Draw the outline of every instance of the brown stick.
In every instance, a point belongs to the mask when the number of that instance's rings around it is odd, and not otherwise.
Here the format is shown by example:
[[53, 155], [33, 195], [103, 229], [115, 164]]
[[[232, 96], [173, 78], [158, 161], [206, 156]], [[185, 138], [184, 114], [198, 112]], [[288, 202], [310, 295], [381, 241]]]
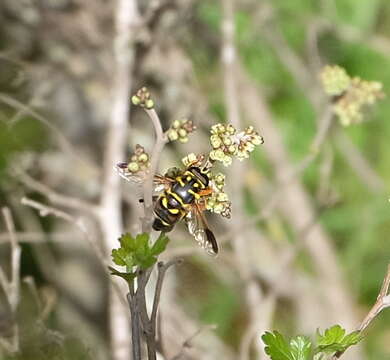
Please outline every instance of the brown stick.
[[[357, 330], [361, 332], [365, 331], [370, 324], [379, 314], [382, 310], [390, 306], [390, 296], [389, 292], [390, 282], [390, 264], [388, 264], [387, 273], [384, 279], [379, 293], [376, 301], [364, 319], [359, 326]], [[337, 352], [333, 355], [332, 360], [339, 359], [345, 352]]]

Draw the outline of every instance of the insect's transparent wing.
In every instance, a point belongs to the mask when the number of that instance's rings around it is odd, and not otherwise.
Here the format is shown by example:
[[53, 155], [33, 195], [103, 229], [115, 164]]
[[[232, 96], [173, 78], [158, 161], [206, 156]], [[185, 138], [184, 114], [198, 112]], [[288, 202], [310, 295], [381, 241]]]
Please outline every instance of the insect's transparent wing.
[[214, 236], [211, 231], [206, 228], [203, 223], [200, 215], [195, 205], [189, 212], [186, 216], [185, 220], [189, 232], [194, 238], [197, 242], [208, 254], [212, 256], [216, 256], [218, 252], [218, 247], [215, 240]]
[[[141, 186], [145, 181], [149, 173], [148, 171], [140, 171], [136, 173], [131, 173], [128, 168], [128, 162], [122, 162], [117, 164], [116, 164], [114, 168], [122, 178], [139, 186]], [[158, 193], [164, 190], [170, 183], [170, 179], [159, 174], [155, 174], [153, 181], [153, 191]]]
[[141, 185], [145, 180], [147, 176], [148, 173], [143, 171], [142, 172], [132, 173], [129, 171], [127, 162], [120, 162], [122, 163], [117, 163], [114, 167], [114, 168], [118, 173], [121, 177], [130, 182]]

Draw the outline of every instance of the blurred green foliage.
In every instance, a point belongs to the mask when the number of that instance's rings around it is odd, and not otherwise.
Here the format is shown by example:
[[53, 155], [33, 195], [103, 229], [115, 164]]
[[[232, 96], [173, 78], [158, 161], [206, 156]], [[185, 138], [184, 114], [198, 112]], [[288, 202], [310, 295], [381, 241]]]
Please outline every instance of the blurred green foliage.
[[[338, 204], [320, 215], [320, 220], [334, 239], [342, 266], [353, 289], [358, 296], [364, 312], [374, 302], [389, 260], [390, 246], [388, 239], [390, 227], [390, 207], [386, 192], [370, 190], [347, 164], [343, 155], [334, 150], [334, 167], [329, 184], [339, 197]], [[342, 65], [353, 76], [359, 76], [368, 80], [376, 80], [383, 83], [385, 94], [390, 92], [390, 57], [375, 48], [370, 39], [371, 33], [390, 37], [390, 6], [386, 0], [348, 0], [326, 1], [296, 0], [292, 1], [274, 0], [272, 4], [277, 14], [277, 23], [289, 46], [300, 56], [305, 58], [307, 31], [305, 20], [319, 16], [335, 23], [334, 27], [350, 26], [360, 35], [356, 40], [346, 41], [333, 30], [324, 32], [319, 39], [319, 49], [325, 63]], [[240, 58], [253, 79], [266, 91], [275, 117], [293, 160], [299, 162], [307, 153], [316, 130], [315, 112], [306, 95], [299, 88], [294, 79], [275, 53], [250, 12], [242, 11], [236, 14], [236, 39]], [[373, 168], [385, 182], [386, 190], [389, 190], [390, 168], [389, 163], [390, 143], [386, 134], [390, 134], [390, 103], [385, 99], [367, 114], [368, 121], [342, 130], [361, 151]], [[374, 324], [366, 341], [369, 359], [385, 358], [390, 353], [388, 347], [376, 346], [382, 337], [387, 339], [389, 335], [386, 328], [390, 315], [385, 312]], [[215, 1], [203, 1], [197, 8], [200, 18], [211, 33], [219, 31], [221, 19], [221, 9]], [[319, 161], [315, 161], [304, 173], [304, 181], [314, 197], [319, 183]], [[209, 72], [203, 60], [208, 56], [199, 52], [208, 50], [205, 46], [196, 48], [197, 55], [192, 58], [198, 72], [206, 79], [213, 76], [213, 66]], [[262, 172], [268, 171], [260, 151], [256, 151], [252, 159], [254, 167]], [[221, 99], [211, 97], [210, 107], [219, 118], [224, 115], [220, 109]], [[246, 197], [248, 214], [258, 213], [259, 209], [250, 196]], [[221, 307], [225, 306], [226, 299], [221, 299]], [[205, 82], [205, 90], [211, 85]]]

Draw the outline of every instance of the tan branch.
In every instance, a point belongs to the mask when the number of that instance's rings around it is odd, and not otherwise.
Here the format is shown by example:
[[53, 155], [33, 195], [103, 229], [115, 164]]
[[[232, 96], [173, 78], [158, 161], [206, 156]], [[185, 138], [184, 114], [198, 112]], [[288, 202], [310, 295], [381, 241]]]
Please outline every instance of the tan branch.
[[20, 299], [20, 267], [21, 249], [17, 241], [15, 234], [15, 227], [10, 210], [5, 207], [2, 210], [2, 214], [4, 218], [6, 227], [9, 234], [9, 239], [11, 251], [11, 255], [10, 264], [11, 270], [9, 279], [7, 279], [4, 269], [0, 267], [0, 284], [3, 288], [4, 292], [12, 314], [13, 321], [12, 330], [12, 337], [8, 347], [4, 344], [8, 342], [4, 339], [2, 339], [2, 343], [8, 351], [15, 352], [19, 351], [19, 327], [16, 318], [16, 314]]
[[158, 165], [161, 153], [164, 147], [168, 140], [166, 134], [163, 132], [160, 119], [155, 109], [144, 109], [152, 121], [153, 126], [155, 130], [155, 134], [156, 138], [154, 146], [152, 151], [151, 160], [150, 171], [148, 176], [144, 184], [144, 210], [145, 208], [144, 217], [142, 220], [142, 232], [150, 232], [153, 219], [153, 203], [152, 199], [153, 193], [153, 178], [156, 173], [158, 169]]

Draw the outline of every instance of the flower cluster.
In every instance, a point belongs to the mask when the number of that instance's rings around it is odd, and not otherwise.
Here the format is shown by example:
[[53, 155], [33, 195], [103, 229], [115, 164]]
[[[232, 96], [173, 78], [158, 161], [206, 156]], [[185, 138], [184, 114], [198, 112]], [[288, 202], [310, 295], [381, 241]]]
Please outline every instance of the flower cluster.
[[333, 103], [333, 110], [338, 117], [342, 125], [347, 126], [351, 124], [363, 122], [363, 112], [366, 107], [374, 104], [379, 99], [383, 98], [382, 84], [379, 82], [362, 80], [361, 78], [357, 77], [350, 78], [343, 68], [336, 66], [326, 66], [322, 72], [321, 77], [325, 92], [330, 95], [334, 96]]
[[149, 156], [145, 151], [145, 150], [141, 145], [137, 144], [134, 153], [131, 155], [130, 160], [127, 165], [127, 167], [130, 173], [134, 174], [140, 172], [147, 172], [147, 171], [150, 166]]
[[218, 173], [215, 175], [210, 174], [210, 178], [213, 191], [211, 195], [206, 200], [206, 209], [215, 213], [221, 214], [223, 216], [230, 219], [231, 213], [231, 203], [229, 200], [228, 195], [224, 192], [225, 180], [225, 175], [221, 173]]
[[151, 97], [150, 93], [146, 87], [141, 87], [143, 88], [139, 89], [135, 95], [133, 95], [131, 99], [133, 104], [137, 106], [140, 106], [149, 110], [153, 108], [154, 108], [154, 101], [149, 97]]
[[363, 119], [363, 111], [365, 106], [372, 105], [379, 99], [383, 97], [382, 86], [381, 82], [374, 82], [366, 81], [356, 77], [351, 80], [351, 85], [347, 92], [334, 104], [334, 111], [338, 116], [342, 125], [346, 126], [355, 123], [360, 123]]
[[213, 149], [210, 153], [210, 159], [222, 162], [224, 166], [229, 166], [232, 162], [233, 156], [237, 157], [240, 161], [249, 157], [250, 152], [254, 150], [256, 145], [260, 145], [264, 142], [262, 137], [256, 132], [252, 126], [248, 127], [243, 131], [238, 133], [232, 124], [225, 125], [221, 124], [212, 125], [211, 131], [210, 142]]
[[184, 119], [180, 119], [182, 120], [174, 120], [170, 128], [167, 132], [168, 139], [171, 141], [175, 141], [178, 140], [182, 143], [184, 143], [188, 142], [188, 134], [189, 134], [196, 130], [196, 126], [194, 125], [192, 120]]
[[351, 79], [347, 73], [345, 69], [337, 65], [326, 65], [320, 73], [320, 77], [325, 93], [331, 96], [337, 96], [343, 93], [350, 85]]

